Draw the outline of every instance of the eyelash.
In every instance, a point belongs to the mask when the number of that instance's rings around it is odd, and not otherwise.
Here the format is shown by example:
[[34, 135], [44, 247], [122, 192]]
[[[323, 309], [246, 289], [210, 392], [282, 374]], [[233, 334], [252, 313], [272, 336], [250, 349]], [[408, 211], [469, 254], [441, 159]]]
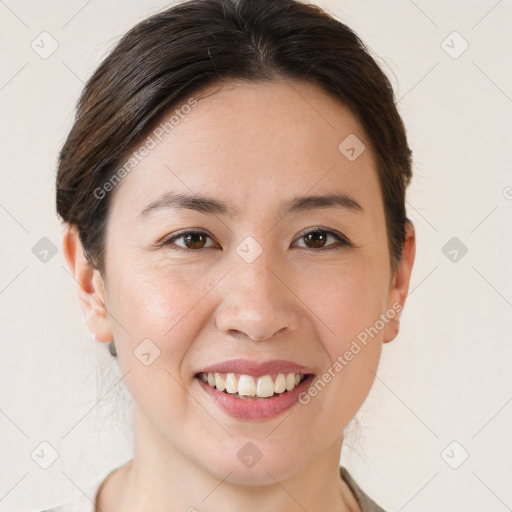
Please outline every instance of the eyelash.
[[[298, 237], [298, 240], [302, 239], [308, 235], [314, 233], [324, 233], [328, 235], [332, 235], [337, 241], [338, 243], [315, 249], [313, 248], [303, 247], [307, 251], [316, 252], [329, 250], [340, 249], [343, 247], [356, 247], [349, 240], [342, 235], [330, 230], [317, 227], [305, 232]], [[210, 235], [204, 231], [196, 230], [187, 230], [189, 231], [184, 231], [161, 241], [159, 245], [164, 246], [171, 246], [176, 241], [190, 234], [195, 235], [199, 234], [204, 235], [211, 239]], [[204, 247], [200, 249], [191, 249], [180, 246], [175, 247], [171, 247], [172, 250], [189, 252], [215, 248], [216, 247]]]

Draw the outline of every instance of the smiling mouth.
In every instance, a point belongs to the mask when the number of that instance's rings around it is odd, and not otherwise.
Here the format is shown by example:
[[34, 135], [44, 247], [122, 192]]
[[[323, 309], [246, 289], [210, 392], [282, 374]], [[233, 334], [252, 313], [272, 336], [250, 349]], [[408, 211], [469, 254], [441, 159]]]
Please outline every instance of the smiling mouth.
[[273, 398], [291, 391], [309, 377], [313, 377], [313, 374], [293, 373], [280, 373], [257, 376], [235, 373], [201, 372], [194, 376], [218, 391], [243, 400], [257, 400]]

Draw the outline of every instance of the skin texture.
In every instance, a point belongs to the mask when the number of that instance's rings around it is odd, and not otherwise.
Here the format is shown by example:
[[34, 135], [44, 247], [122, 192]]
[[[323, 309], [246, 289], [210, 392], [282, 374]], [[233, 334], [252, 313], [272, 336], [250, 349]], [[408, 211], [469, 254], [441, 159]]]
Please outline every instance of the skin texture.
[[[101, 343], [115, 339], [119, 363], [135, 403], [135, 458], [110, 476], [100, 493], [98, 503], [103, 511], [184, 511], [193, 506], [202, 511], [237, 511], [360, 510], [338, 471], [343, 430], [367, 397], [377, 370], [383, 342], [390, 342], [398, 332], [398, 313], [307, 405], [297, 404], [274, 419], [247, 422], [227, 416], [204, 392], [193, 375], [212, 363], [237, 358], [260, 360], [284, 359], [308, 366], [319, 377], [349, 348], [355, 337], [395, 304], [404, 305], [414, 259], [415, 241], [412, 225], [408, 226], [403, 255], [396, 274], [391, 273], [383, 205], [370, 142], [356, 118], [342, 105], [314, 85], [301, 82], [279, 81], [263, 84], [229, 81], [197, 93], [198, 104], [137, 166], [115, 189], [106, 238], [105, 278], [87, 264], [75, 229], [67, 228], [62, 242], [68, 264], [79, 285], [77, 291], [87, 325]], [[136, 217], [146, 206], [166, 191], [207, 195], [234, 205], [239, 215], [204, 214], [193, 210], [161, 209], [142, 219]], [[282, 214], [280, 203], [302, 195], [318, 195], [334, 192], [346, 193], [363, 207], [361, 212], [336, 207]], [[340, 245], [330, 234], [324, 244], [308, 241], [304, 234], [317, 226], [344, 234], [355, 246]], [[161, 355], [149, 366], [143, 365], [132, 352], [147, 337], [159, 348]], [[354, 134], [365, 143], [367, 149], [351, 162], [337, 148], [349, 134]], [[191, 227], [208, 235], [191, 243], [182, 238], [174, 242], [176, 250], [157, 244], [165, 237]], [[263, 252], [250, 264], [235, 251], [246, 236], [253, 236]], [[263, 454], [258, 463], [248, 469], [236, 454], [249, 441]]]

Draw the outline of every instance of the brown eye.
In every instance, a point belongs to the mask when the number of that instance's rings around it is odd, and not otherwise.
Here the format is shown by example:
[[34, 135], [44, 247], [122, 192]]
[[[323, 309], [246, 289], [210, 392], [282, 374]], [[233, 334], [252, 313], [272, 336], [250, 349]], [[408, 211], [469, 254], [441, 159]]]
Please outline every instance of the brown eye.
[[326, 242], [328, 236], [324, 232], [320, 232], [316, 231], [308, 234], [303, 237], [306, 242], [307, 246], [309, 242], [310, 243], [312, 244], [307, 247], [314, 248], [320, 248], [324, 246]]
[[193, 233], [182, 236], [186, 247], [190, 249], [195, 249], [204, 248], [206, 241], [205, 243], [206, 238], [204, 234], [200, 233]]
[[[316, 229], [308, 232], [300, 237], [299, 240], [304, 240], [306, 248], [315, 250], [316, 249], [331, 248], [335, 248], [341, 246], [346, 246], [351, 245], [349, 241], [336, 233], [328, 230], [322, 229]], [[327, 244], [329, 237], [333, 238], [337, 243], [331, 243]]]
[[[162, 241], [163, 245], [170, 246], [175, 245], [179, 247], [191, 250], [203, 249], [204, 248], [213, 247], [211, 246], [206, 246], [206, 241], [211, 238], [206, 233], [199, 231], [186, 231], [167, 239], [163, 243]], [[182, 239], [184, 244], [175, 244], [176, 241]]]

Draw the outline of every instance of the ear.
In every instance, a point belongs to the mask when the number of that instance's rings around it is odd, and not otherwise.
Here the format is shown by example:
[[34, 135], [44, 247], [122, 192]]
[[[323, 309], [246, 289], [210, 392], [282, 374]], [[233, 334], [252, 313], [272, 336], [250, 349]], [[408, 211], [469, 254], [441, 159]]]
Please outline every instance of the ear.
[[386, 311], [395, 311], [395, 316], [388, 321], [385, 325], [383, 333], [383, 342], [386, 343], [391, 341], [398, 335], [400, 314], [404, 306], [408, 292], [413, 265], [415, 257], [415, 231], [412, 222], [407, 221], [405, 228], [405, 236], [401, 259], [393, 277], [389, 292], [387, 307]]
[[85, 256], [78, 232], [74, 226], [66, 224], [62, 239], [63, 253], [70, 271], [74, 278], [77, 285], [76, 289], [82, 311], [88, 328], [98, 341], [103, 342], [109, 342], [114, 339], [107, 307], [105, 287], [103, 280], [99, 271], [91, 266]]

